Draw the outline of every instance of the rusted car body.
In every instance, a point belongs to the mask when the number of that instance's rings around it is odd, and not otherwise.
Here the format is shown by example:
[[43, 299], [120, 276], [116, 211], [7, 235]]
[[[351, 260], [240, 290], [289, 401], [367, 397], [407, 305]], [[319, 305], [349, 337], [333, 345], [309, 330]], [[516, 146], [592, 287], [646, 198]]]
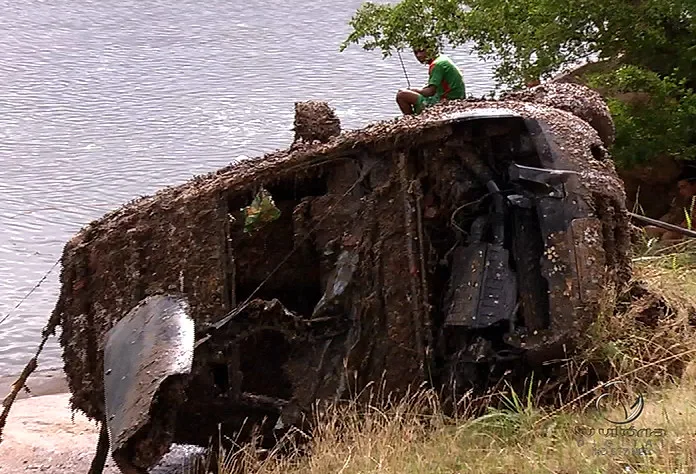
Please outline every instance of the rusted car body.
[[[480, 367], [497, 362], [533, 366], [569, 347], [592, 321], [610, 286], [624, 283], [630, 274], [628, 222], [623, 188], [597, 131], [572, 113], [536, 103], [509, 100], [450, 102], [416, 117], [373, 124], [362, 130], [344, 132], [325, 143], [295, 143], [290, 149], [236, 164], [126, 205], [87, 226], [67, 244], [63, 255], [62, 290], [56, 309], [62, 324], [61, 341], [74, 407], [109, 425], [111, 451], [124, 472], [143, 472], [158, 461], [172, 443], [206, 445], [219, 428], [242, 439], [254, 424], [266, 420], [267, 432], [299, 422], [317, 400], [344, 398], [377, 380], [385, 391], [400, 392], [425, 382], [462, 388], [482, 383]], [[245, 228], [245, 210], [262, 188], [270, 193], [280, 216], [250, 231]]]

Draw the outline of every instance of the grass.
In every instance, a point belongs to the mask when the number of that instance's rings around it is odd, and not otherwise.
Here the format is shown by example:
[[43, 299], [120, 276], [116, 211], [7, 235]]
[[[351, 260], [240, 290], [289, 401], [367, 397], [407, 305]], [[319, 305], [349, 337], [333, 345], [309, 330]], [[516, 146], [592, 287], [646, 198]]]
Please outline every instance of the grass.
[[[529, 379], [524, 389], [517, 392], [508, 385], [490, 397], [485, 415], [473, 415], [482, 400], [462, 399], [460, 414], [446, 417], [435, 393], [422, 387], [400, 400], [360, 405], [353, 403], [327, 405], [317, 410], [317, 425], [311, 434], [295, 432], [289, 435], [270, 454], [251, 443], [223, 453], [220, 472], [230, 474], [240, 472], [266, 474], [467, 473], [609, 473], [692, 474], [696, 470], [696, 244], [682, 244], [666, 249], [644, 241], [634, 262], [634, 279], [628, 287], [605, 304], [578, 352], [562, 362], [568, 376], [554, 385]], [[623, 409], [615, 404], [597, 405], [598, 394], [607, 392], [620, 393], [598, 382], [618, 381], [628, 406], [639, 394], [645, 398], [644, 410], [634, 423], [622, 426], [606, 421], [623, 419]], [[548, 391], [557, 393], [552, 403], [548, 403]], [[298, 437], [306, 439], [306, 443], [296, 443]]]
[[[250, 445], [228, 456], [224, 472], [346, 474], [371, 473], [620, 473], [693, 473], [696, 466], [696, 392], [692, 384], [661, 389], [650, 394], [643, 414], [632, 426], [641, 437], [612, 437], [607, 434], [615, 427], [593, 412], [560, 412], [539, 423], [547, 414], [543, 408], [524, 405], [521, 409], [496, 409], [484, 416], [472, 419], [451, 420], [441, 414], [424, 417], [407, 408], [408, 402], [386, 411], [367, 414], [350, 409], [334, 411], [322, 418], [310, 442], [311, 456], [293, 455], [262, 457]], [[665, 436], [646, 436], [646, 430], [664, 429]], [[419, 402], [436, 395], [422, 391]]]

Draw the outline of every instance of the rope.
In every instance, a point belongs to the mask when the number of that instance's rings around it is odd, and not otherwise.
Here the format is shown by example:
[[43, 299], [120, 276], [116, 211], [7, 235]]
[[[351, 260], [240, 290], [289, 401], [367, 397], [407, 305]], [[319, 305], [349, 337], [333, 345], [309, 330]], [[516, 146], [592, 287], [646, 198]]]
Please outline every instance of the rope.
[[19, 393], [26, 384], [28, 377], [34, 372], [38, 365], [38, 358], [42, 351], [48, 339], [53, 333], [59, 321], [59, 312], [54, 311], [46, 326], [42, 332], [43, 336], [40, 344], [34, 356], [27, 364], [18, 378], [13, 384], [10, 392], [5, 398], [2, 403], [3, 411], [0, 415], [0, 444], [2, 441], [2, 434], [9, 412]]
[[411, 88], [411, 86], [409, 78], [401, 55], [400, 50], [397, 50], [398, 55], [400, 60], [401, 66], [405, 76], [407, 83], [408, 87]]
[[[363, 180], [376, 164], [374, 163], [364, 170], [356, 180], [321, 217], [310, 231], [302, 239], [281, 261], [243, 302], [233, 310], [226, 314], [223, 318], [213, 325], [213, 331], [221, 328], [245, 309], [249, 303], [260, 290], [270, 279], [289, 259], [295, 252], [299, 248], [300, 244], [307, 240], [311, 234], [315, 232], [323, 221], [328, 217], [336, 206]], [[208, 334], [195, 343], [195, 348], [209, 339], [213, 334]]]
[[16, 306], [5, 315], [1, 321], [0, 319], [0, 325], [4, 323], [11, 315], [15, 311], [21, 306], [35, 290], [39, 288], [39, 287], [46, 279], [60, 262], [60, 257], [53, 265], [51, 268], [38, 282], [16, 305]]

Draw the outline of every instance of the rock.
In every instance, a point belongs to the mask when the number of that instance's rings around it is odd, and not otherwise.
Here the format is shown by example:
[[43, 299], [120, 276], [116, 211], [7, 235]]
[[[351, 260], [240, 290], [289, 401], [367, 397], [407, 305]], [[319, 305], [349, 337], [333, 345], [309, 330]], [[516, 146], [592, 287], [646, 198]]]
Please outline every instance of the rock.
[[311, 143], [315, 140], [324, 143], [334, 136], [340, 135], [341, 131], [340, 121], [331, 107], [326, 102], [320, 101], [295, 102], [295, 118], [294, 125], [295, 137], [294, 142], [300, 140]]

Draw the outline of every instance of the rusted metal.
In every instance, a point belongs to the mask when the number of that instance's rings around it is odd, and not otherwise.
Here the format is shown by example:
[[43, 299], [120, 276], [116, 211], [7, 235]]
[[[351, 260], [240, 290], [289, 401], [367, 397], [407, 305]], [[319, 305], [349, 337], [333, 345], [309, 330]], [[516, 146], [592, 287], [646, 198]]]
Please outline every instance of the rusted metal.
[[[490, 189], [496, 199], [493, 211], [490, 217], [479, 217], [472, 227], [471, 242], [465, 247], [458, 248], [453, 255], [453, 275], [450, 284], [446, 322], [446, 326], [464, 326], [474, 329], [485, 328], [513, 317], [516, 302], [517, 284], [515, 275], [509, 266], [510, 255], [503, 245], [505, 238], [503, 224], [504, 215], [502, 197], [494, 183], [489, 182]], [[489, 243], [483, 240], [484, 227], [488, 224], [492, 227], [493, 241]]]
[[405, 236], [405, 243], [406, 255], [408, 259], [410, 295], [410, 300], [412, 304], [412, 321], [415, 338], [415, 349], [421, 360], [419, 369], [425, 373], [426, 354], [424, 347], [424, 322], [423, 307], [418, 262], [420, 258], [420, 254], [415, 246], [418, 231], [414, 219], [414, 205], [410, 188], [411, 178], [408, 165], [408, 158], [405, 152], [399, 152], [397, 156], [400, 182], [403, 201], [403, 209]]
[[426, 354], [431, 354], [433, 349], [432, 322], [429, 316], [432, 311], [432, 305], [428, 302], [429, 292], [429, 288], [427, 280], [425, 243], [422, 212], [423, 206], [423, 195], [420, 180], [423, 177], [419, 175], [411, 184], [412, 191], [415, 195], [416, 220], [418, 248], [418, 254], [421, 288], [421, 298], [423, 307], [422, 314], [423, 314], [422, 323], [424, 327], [424, 341]]
[[[377, 382], [384, 394], [402, 394], [426, 381], [443, 389], [453, 378], [481, 390], [505, 364], [556, 359], [547, 349], [574, 342], [573, 331], [582, 331], [597, 314], [596, 303], [611, 287], [628, 281], [630, 264], [624, 194], [616, 172], [593, 152], [601, 141], [590, 125], [566, 112], [524, 102], [464, 101], [431, 108], [422, 115], [345, 132], [325, 143], [295, 143], [290, 149], [223, 169], [129, 205], [91, 224], [66, 246], [60, 312], [63, 329], [61, 337], [74, 407], [96, 420], [104, 419], [105, 390], [109, 417], [119, 407], [115, 457], [133, 473], [153, 466], [172, 443], [206, 445], [221, 425], [225, 435], [243, 442], [261, 428], [265, 444], [277, 439], [273, 426], [289, 426], [311, 413], [315, 402], [364, 394]], [[190, 305], [198, 342], [187, 336], [182, 354], [194, 353], [193, 362], [177, 371], [154, 365], [160, 374], [146, 373], [162, 342], [144, 348], [146, 335], [133, 352], [126, 331], [116, 345], [107, 329], [124, 327], [145, 333], [167, 329], [163, 321], [133, 320], [133, 298], [170, 292], [178, 288]], [[282, 214], [252, 235], [243, 233], [241, 213], [259, 187], [268, 189]], [[446, 298], [448, 287], [468, 278], [473, 260], [479, 272], [491, 273], [477, 289], [477, 311], [487, 317], [473, 321], [467, 294]], [[504, 195], [505, 219], [486, 205], [495, 197], [499, 207]], [[482, 217], [488, 229], [476, 237], [476, 219]], [[111, 378], [117, 369], [123, 372], [123, 387]], [[455, 306], [461, 326], [446, 315]], [[485, 189], [491, 179], [502, 192]], [[477, 257], [466, 263], [462, 251]], [[522, 239], [534, 245], [516, 245]]]
[[104, 351], [104, 376], [106, 417], [111, 451], [115, 453], [124, 448], [135, 434], [150, 421], [150, 411], [153, 400], [164, 381], [171, 376], [189, 373], [192, 367], [194, 342], [194, 325], [186, 299], [178, 296], [156, 295], [146, 299], [132, 310], [107, 333]]

